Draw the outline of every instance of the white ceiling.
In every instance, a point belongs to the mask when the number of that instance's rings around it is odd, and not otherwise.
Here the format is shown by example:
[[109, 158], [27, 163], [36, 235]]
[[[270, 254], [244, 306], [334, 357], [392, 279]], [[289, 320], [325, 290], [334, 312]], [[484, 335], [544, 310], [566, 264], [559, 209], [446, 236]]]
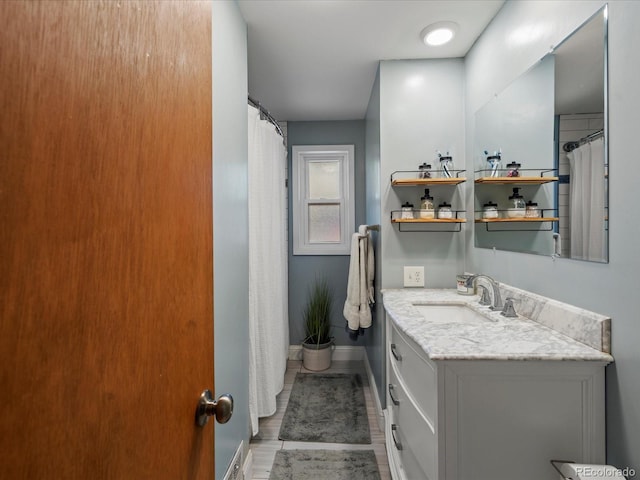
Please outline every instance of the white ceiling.
[[[431, 58], [463, 57], [503, 4], [503, 0], [239, 0], [240, 10], [248, 26], [248, 48], [249, 94], [263, 105], [279, 121], [364, 119], [379, 60]], [[442, 47], [426, 47], [418, 35], [425, 26], [438, 21], [454, 21], [460, 26], [452, 43]]]

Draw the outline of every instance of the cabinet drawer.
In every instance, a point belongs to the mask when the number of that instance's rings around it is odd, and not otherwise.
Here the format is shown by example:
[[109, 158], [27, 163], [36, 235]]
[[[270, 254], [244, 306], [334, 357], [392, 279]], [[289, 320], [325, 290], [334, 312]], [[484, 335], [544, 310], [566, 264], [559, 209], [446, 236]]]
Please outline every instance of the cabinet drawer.
[[437, 480], [437, 444], [434, 430], [415, 406], [401, 384], [397, 380], [396, 373], [392, 367], [389, 377], [391, 388], [387, 390], [392, 423], [390, 448], [396, 450], [397, 456], [400, 460], [405, 478], [409, 480], [423, 479], [432, 480]]
[[390, 364], [396, 368], [399, 378], [404, 384], [418, 407], [431, 424], [435, 427], [437, 418], [437, 377], [435, 365], [426, 358], [426, 354], [416, 343], [401, 332], [392, 323], [391, 336], [388, 353], [390, 360]]

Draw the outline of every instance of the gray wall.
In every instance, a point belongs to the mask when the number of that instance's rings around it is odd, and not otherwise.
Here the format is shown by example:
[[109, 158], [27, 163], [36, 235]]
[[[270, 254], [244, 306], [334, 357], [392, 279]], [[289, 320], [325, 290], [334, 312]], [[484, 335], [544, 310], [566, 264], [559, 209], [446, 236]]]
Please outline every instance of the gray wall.
[[[637, 116], [640, 109], [640, 91], [636, 82], [640, 72], [637, 49], [640, 44], [640, 2], [616, 0], [609, 3], [609, 81], [610, 229], [610, 264], [601, 264], [498, 251], [473, 248], [473, 229], [467, 229], [467, 270], [485, 272], [506, 283], [607, 315], [612, 316], [612, 353], [616, 362], [607, 368], [607, 461], [621, 468], [628, 467], [640, 471], [640, 375], [640, 325], [638, 321], [637, 276], [640, 269], [640, 257], [637, 246], [640, 221], [640, 209], [635, 208], [640, 165], [637, 159]], [[466, 100], [467, 156], [472, 159], [473, 115], [494, 93], [500, 91], [567, 35], [584, 22], [605, 3], [601, 1], [507, 2], [466, 58]], [[518, 31], [528, 31], [538, 36], [519, 43], [514, 40]], [[467, 199], [470, 210], [473, 196], [470, 190]], [[533, 29], [533, 25], [545, 27]]]
[[[436, 150], [452, 152], [455, 169], [464, 168], [464, 134], [463, 93], [464, 65], [462, 59], [441, 59], [437, 60], [405, 60], [383, 61], [380, 65], [380, 151], [381, 213], [383, 218], [381, 232], [384, 241], [381, 250], [382, 269], [381, 274], [381, 288], [395, 288], [403, 286], [403, 267], [410, 265], [425, 266], [425, 287], [455, 287], [456, 274], [461, 273], [464, 261], [464, 234], [439, 232], [412, 233], [402, 232], [388, 220], [390, 211], [399, 209], [403, 202], [408, 201], [418, 208], [424, 189], [416, 187], [390, 188], [390, 175], [397, 170], [416, 170], [418, 165], [426, 161], [437, 169]], [[450, 201], [455, 209], [464, 209], [461, 191], [457, 187], [438, 186], [429, 189], [437, 204], [444, 200]]]
[[[351, 341], [345, 331], [346, 321], [343, 316], [342, 311], [346, 297], [349, 262], [350, 256], [313, 255], [293, 256], [292, 251], [292, 185], [291, 174], [289, 174], [289, 272], [289, 313], [290, 345], [299, 345], [303, 339], [303, 328], [301, 316], [310, 286], [317, 276], [326, 276], [334, 293], [334, 302], [332, 316], [333, 331], [336, 345], [363, 345], [362, 336], [356, 341]], [[364, 203], [365, 189], [365, 120], [347, 121], [288, 122], [288, 171], [291, 172], [292, 146], [299, 145], [324, 145], [353, 144], [355, 152], [355, 216], [356, 228], [365, 222], [365, 207]]]
[[246, 26], [235, 1], [218, 1], [213, 2], [212, 38], [213, 37], [213, 156], [214, 246], [215, 391], [216, 397], [223, 393], [232, 393], [235, 402], [232, 420], [223, 426], [214, 422], [216, 439], [215, 451], [216, 467], [216, 478], [222, 478], [240, 442], [244, 440], [247, 448], [249, 439], [248, 388], [248, 341], [246, 335], [248, 328], [248, 270], [247, 137], [247, 57]]
[[[376, 288], [402, 288], [404, 265], [425, 266], [425, 287], [454, 287], [456, 274], [462, 272], [464, 267], [464, 234], [459, 232], [401, 232], [389, 220], [390, 211], [399, 209], [403, 202], [408, 201], [418, 208], [423, 189], [415, 187], [391, 188], [390, 175], [397, 170], [416, 170], [418, 165], [426, 161], [437, 170], [436, 150], [453, 154], [454, 169], [464, 169], [464, 134], [463, 91], [464, 67], [462, 59], [433, 60], [398, 60], [381, 62], [367, 110], [367, 220], [381, 224], [380, 236], [376, 236], [378, 260]], [[385, 348], [384, 315], [380, 307], [376, 313], [374, 332], [367, 344], [367, 354], [374, 376], [382, 405], [385, 405]], [[440, 186], [429, 188], [437, 204], [445, 200], [452, 203], [454, 209], [464, 209], [462, 192], [455, 187]]]

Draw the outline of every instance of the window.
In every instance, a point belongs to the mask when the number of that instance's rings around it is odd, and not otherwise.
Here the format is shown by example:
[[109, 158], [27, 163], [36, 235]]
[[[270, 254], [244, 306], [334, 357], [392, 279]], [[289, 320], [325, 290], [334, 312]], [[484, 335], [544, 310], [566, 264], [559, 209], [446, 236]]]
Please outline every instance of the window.
[[292, 198], [293, 208], [293, 255], [349, 255], [351, 236], [355, 229], [354, 182], [354, 145], [329, 145], [325, 146], [292, 146], [293, 192]]

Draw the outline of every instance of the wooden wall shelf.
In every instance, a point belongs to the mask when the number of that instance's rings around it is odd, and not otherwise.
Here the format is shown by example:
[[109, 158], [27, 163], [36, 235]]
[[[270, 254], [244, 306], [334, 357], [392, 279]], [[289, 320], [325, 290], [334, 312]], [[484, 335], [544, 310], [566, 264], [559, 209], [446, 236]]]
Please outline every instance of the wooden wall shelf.
[[455, 177], [451, 178], [442, 178], [412, 179], [396, 179], [391, 182], [392, 186], [417, 186], [440, 185], [457, 185], [466, 181], [466, 178], [462, 177]]
[[479, 184], [498, 185], [504, 184], [523, 185], [539, 185], [556, 181], [558, 181], [558, 177], [527, 176], [529, 177], [482, 177], [475, 180], [475, 183]]
[[411, 223], [415, 224], [420, 223], [466, 223], [466, 219], [461, 218], [443, 219], [436, 219], [438, 218], [430, 219], [423, 219], [419, 218], [409, 219], [403, 219], [397, 218], [399, 219], [392, 219], [391, 222], [394, 223]]
[[487, 218], [489, 219], [482, 218], [474, 220], [477, 223], [515, 223], [548, 222], [559, 221], [559, 217], [545, 217], [529, 218], [526, 217], [522, 218]]
[[[544, 217], [530, 218], [525, 217], [521, 218], [489, 218], [491, 219], [479, 218], [475, 219], [475, 224], [484, 224], [487, 232], [495, 232], [510, 231], [514, 232], [521, 231], [531, 231], [535, 232], [540, 231], [551, 231], [553, 228], [553, 223], [559, 221], [559, 217]], [[496, 227], [489, 229], [490, 224], [519, 224], [523, 226], [520, 228], [502, 228]], [[541, 224], [548, 223], [548, 228], [541, 228]], [[524, 228], [527, 224], [532, 228]]]

